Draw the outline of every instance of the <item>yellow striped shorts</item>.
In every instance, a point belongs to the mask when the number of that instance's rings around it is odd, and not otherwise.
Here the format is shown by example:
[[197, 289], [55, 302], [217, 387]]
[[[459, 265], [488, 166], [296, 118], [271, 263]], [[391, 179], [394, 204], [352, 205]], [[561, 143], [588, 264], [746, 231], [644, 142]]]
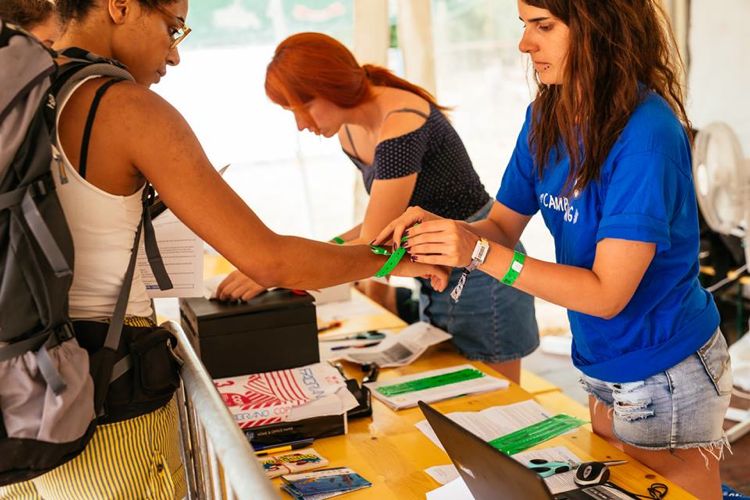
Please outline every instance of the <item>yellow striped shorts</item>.
[[[170, 403], [150, 413], [120, 422], [97, 426], [91, 441], [79, 456], [47, 473], [32, 480], [0, 488], [0, 500], [25, 500], [40, 499], [58, 500], [139, 499], [167, 499], [182, 498], [186, 496], [186, 482], [180, 454], [178, 411], [176, 400], [174, 398]], [[128, 318], [126, 323], [132, 326], [150, 326], [138, 323], [136, 318]]]

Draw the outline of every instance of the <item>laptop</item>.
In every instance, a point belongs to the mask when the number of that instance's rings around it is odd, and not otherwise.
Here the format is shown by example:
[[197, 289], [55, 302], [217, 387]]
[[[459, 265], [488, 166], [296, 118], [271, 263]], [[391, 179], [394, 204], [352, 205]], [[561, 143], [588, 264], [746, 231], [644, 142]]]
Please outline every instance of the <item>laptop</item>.
[[570, 491], [553, 495], [541, 477], [520, 463], [490, 445], [482, 439], [456, 423], [421, 400], [418, 405], [469, 489], [476, 500], [494, 500], [498, 499], [511, 500], [590, 500], [594, 499], [613, 500], [638, 498], [611, 484], [581, 487]]

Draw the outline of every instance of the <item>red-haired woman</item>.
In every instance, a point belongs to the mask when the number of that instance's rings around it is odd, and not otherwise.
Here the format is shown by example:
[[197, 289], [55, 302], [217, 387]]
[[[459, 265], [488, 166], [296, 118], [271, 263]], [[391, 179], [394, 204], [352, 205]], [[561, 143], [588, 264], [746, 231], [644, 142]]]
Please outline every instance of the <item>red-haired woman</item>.
[[[331, 37], [317, 33], [300, 33], [287, 38], [278, 46], [268, 67], [265, 86], [267, 94], [272, 101], [293, 112], [300, 131], [305, 129], [326, 137], [337, 135], [344, 152], [361, 172], [370, 198], [363, 222], [340, 236], [346, 243], [368, 243], [392, 220], [402, 214], [409, 205], [420, 205], [443, 217], [471, 221], [484, 219], [496, 203], [485, 190], [458, 135], [443, 113], [444, 109], [428, 92], [381, 67], [370, 65], [361, 66], [345, 46]], [[467, 358], [485, 361], [517, 383], [520, 375], [520, 359], [534, 350], [539, 343], [532, 296], [502, 284], [480, 272], [468, 274], [460, 301], [451, 300], [450, 293], [461, 279], [462, 271], [455, 271], [445, 292], [438, 293], [422, 282], [420, 297], [420, 317], [450, 332], [457, 347]], [[238, 273], [233, 273], [219, 288], [220, 298], [249, 297], [259, 289]]]
[[[397, 242], [404, 229], [420, 219], [423, 223], [409, 230], [409, 250], [416, 261], [444, 265], [463, 266], [470, 261], [472, 248], [481, 236], [493, 241], [481, 270], [519, 289], [568, 308], [573, 338], [573, 362], [582, 372], [582, 384], [588, 392], [593, 430], [702, 500], [721, 498], [719, 463], [726, 441], [722, 426], [732, 387], [731, 365], [714, 300], [698, 281], [699, 234], [697, 208], [691, 170], [689, 123], [685, 112], [671, 37], [659, 0], [609, 0], [601, 3], [584, 0], [518, 0], [519, 17], [526, 26], [519, 47], [534, 63], [538, 89], [497, 194], [498, 206], [487, 220], [474, 224], [445, 220], [418, 208], [411, 208], [377, 238], [392, 236]], [[512, 250], [533, 214], [539, 211], [555, 240], [557, 263], [543, 262]]]

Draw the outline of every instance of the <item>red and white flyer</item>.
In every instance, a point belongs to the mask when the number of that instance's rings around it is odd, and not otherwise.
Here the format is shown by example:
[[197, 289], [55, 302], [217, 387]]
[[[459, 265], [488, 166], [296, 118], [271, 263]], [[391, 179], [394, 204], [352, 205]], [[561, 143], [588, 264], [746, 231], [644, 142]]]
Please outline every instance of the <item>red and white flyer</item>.
[[357, 406], [357, 401], [346, 387], [345, 380], [335, 368], [325, 363], [318, 363], [291, 369], [214, 380], [215, 385], [225, 403], [242, 429], [275, 423], [300, 420], [313, 417], [331, 415], [340, 415]]

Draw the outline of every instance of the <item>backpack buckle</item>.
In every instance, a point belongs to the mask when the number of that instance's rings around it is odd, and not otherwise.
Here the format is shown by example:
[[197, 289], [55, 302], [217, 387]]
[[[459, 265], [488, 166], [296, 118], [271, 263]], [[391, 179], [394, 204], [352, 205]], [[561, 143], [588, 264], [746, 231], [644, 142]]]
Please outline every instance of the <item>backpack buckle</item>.
[[73, 329], [70, 323], [64, 323], [61, 328], [56, 331], [56, 337], [58, 344], [62, 344], [64, 342], [74, 338], [75, 334]]

